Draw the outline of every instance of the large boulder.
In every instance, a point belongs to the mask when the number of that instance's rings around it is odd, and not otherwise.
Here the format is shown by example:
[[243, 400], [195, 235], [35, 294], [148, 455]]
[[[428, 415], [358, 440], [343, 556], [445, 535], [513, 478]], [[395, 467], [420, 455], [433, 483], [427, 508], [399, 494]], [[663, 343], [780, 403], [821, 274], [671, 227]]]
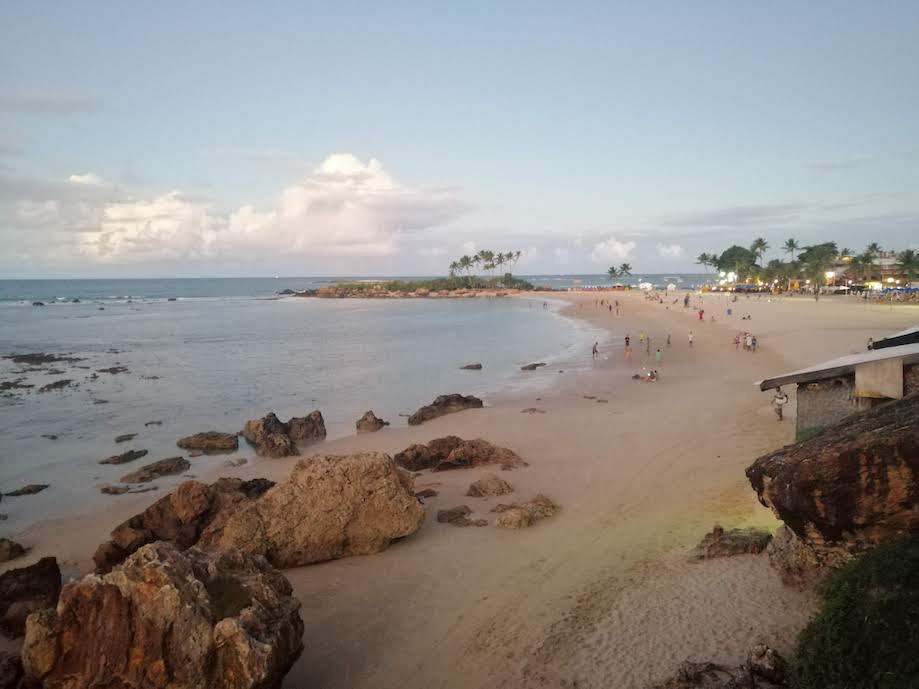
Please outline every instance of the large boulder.
[[514, 529], [528, 528], [536, 522], [554, 515], [559, 511], [560, 507], [544, 494], [538, 494], [534, 499], [525, 502], [508, 504], [498, 504], [490, 511], [500, 513], [495, 523], [499, 528]]
[[383, 420], [377, 417], [372, 410], [366, 412], [356, 423], [356, 429], [358, 433], [375, 432], [389, 425], [389, 422]]
[[160, 477], [174, 475], [187, 471], [190, 467], [190, 463], [184, 457], [172, 457], [147, 464], [140, 468], [121, 477], [121, 482], [126, 483], [147, 483]]
[[26, 619], [32, 612], [56, 605], [61, 589], [61, 573], [55, 557], [46, 557], [31, 566], [9, 570], [0, 576], [0, 631], [10, 638], [16, 638], [23, 635]]
[[770, 563], [778, 572], [784, 584], [799, 589], [815, 588], [836, 568], [845, 562], [847, 558], [844, 552], [817, 550], [807, 543], [786, 526], [782, 525], [777, 530], [766, 550]]
[[394, 459], [398, 465], [411, 471], [430, 469], [437, 471], [497, 464], [506, 469], [528, 465], [525, 461], [512, 451], [492, 444], [482, 439], [464, 440], [456, 436], [447, 436], [429, 442], [425, 445], [415, 444], [396, 454]]
[[155, 541], [169, 541], [182, 550], [196, 544], [203, 531], [209, 529], [212, 533], [219, 531], [231, 513], [265, 493], [274, 483], [266, 479], [254, 479], [247, 481], [235, 478], [222, 478], [212, 484], [206, 484], [196, 481], [187, 481], [143, 511], [116, 527], [111, 533], [111, 540], [100, 545], [93, 557], [97, 573], [105, 574], [141, 547]]
[[402, 480], [392, 459], [384, 453], [368, 452], [344, 456], [322, 455], [299, 461], [288, 478], [268, 491], [259, 499], [235, 511], [220, 530], [210, 530], [202, 535], [199, 544], [206, 549], [246, 552], [265, 556], [275, 567], [286, 568], [353, 555], [369, 554], [385, 549], [391, 541], [415, 533], [424, 521], [424, 509]]
[[504, 495], [513, 492], [512, 486], [506, 481], [495, 474], [488, 474], [473, 482], [467, 490], [466, 495], [472, 497], [486, 497]]
[[27, 678], [47, 689], [93, 689], [104, 687], [159, 689], [267, 689], [280, 686], [282, 679], [302, 650], [303, 622], [288, 580], [262, 558], [239, 553], [208, 554], [193, 548], [182, 552], [172, 544], [160, 542], [145, 546], [105, 576], [91, 574], [64, 587], [57, 608], [30, 615], [21, 657]]
[[787, 447], [759, 458], [745, 471], [762, 504], [770, 508], [798, 536], [823, 557], [849, 555], [902, 535], [919, 532], [919, 394], [853, 416], [805, 441]]
[[294, 417], [285, 423], [280, 421], [273, 412], [261, 418], [247, 421], [242, 432], [243, 437], [256, 449], [257, 455], [269, 457], [284, 457], [298, 454], [298, 444], [305, 445], [327, 437], [323, 418], [320, 411], [316, 410], [303, 417]]
[[440, 395], [430, 404], [420, 408], [408, 418], [408, 425], [418, 425], [426, 421], [448, 414], [470, 409], [483, 407], [482, 399], [472, 396], [466, 396], [459, 394]]
[[704, 537], [691, 555], [691, 559], [700, 560], [746, 554], [757, 554], [765, 550], [772, 539], [772, 534], [765, 529], [751, 528], [741, 528], [725, 530], [720, 526], [716, 524], [711, 532]]
[[225, 433], [217, 431], [205, 431], [181, 439], [177, 441], [177, 446], [184, 449], [201, 451], [208, 454], [213, 453], [229, 452], [238, 449], [238, 436], [233, 433]]

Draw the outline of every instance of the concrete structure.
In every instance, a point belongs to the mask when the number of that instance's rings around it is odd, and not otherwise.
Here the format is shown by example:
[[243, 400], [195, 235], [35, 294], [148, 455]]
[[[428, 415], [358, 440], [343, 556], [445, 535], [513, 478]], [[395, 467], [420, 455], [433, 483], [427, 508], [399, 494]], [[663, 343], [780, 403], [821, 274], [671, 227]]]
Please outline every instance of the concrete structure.
[[908, 394], [919, 393], [919, 343], [891, 346], [843, 357], [758, 382], [761, 391], [785, 385], [796, 384], [797, 409], [796, 430], [798, 435], [835, 423], [854, 413], [893, 399], [899, 399]]

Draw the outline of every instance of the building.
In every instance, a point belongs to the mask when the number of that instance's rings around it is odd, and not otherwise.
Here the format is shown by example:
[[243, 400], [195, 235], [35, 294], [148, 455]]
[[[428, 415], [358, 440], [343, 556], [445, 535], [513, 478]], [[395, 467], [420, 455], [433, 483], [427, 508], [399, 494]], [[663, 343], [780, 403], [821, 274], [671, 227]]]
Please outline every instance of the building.
[[889, 346], [885, 341], [906, 335], [910, 339], [911, 333], [919, 329], [911, 329], [877, 342], [880, 347], [862, 353], [845, 356], [758, 382], [760, 389], [765, 390], [795, 384], [797, 403], [796, 432], [798, 438], [805, 437], [815, 431], [835, 423], [856, 412], [870, 408], [878, 404], [919, 392], [919, 342]]

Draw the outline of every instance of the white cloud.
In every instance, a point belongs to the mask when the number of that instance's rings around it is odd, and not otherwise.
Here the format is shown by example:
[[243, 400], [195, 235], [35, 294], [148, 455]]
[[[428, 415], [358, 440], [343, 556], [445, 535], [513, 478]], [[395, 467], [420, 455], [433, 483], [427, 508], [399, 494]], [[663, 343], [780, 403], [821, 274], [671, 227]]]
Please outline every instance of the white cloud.
[[685, 254], [682, 246], [676, 243], [665, 244], [663, 243], [657, 243], [657, 252], [662, 258], [674, 259], [680, 258]]
[[558, 262], [563, 263], [568, 263], [571, 258], [571, 253], [569, 249], [561, 247], [558, 247], [553, 250], [553, 253]]
[[73, 174], [69, 176], [68, 181], [71, 183], [85, 185], [96, 185], [96, 186], [104, 184], [104, 180], [99, 176], [91, 172], [83, 174]]
[[442, 257], [447, 255], [447, 247], [428, 247], [426, 248], [422, 248], [417, 251], [418, 256], [431, 257]]
[[636, 243], [632, 241], [621, 242], [613, 237], [609, 238], [596, 244], [591, 253], [591, 260], [597, 263], [606, 263], [606, 262], [630, 258], [630, 254], [636, 248]]
[[462, 243], [461, 247], [464, 254], [471, 256], [477, 254], [477, 244], [473, 241], [469, 241]]

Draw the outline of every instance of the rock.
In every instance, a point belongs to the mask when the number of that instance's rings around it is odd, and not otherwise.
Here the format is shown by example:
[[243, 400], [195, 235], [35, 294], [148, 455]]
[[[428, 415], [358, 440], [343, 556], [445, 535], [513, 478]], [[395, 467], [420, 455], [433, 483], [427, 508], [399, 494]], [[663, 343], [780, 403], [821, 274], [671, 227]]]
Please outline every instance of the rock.
[[124, 366], [115, 366], [107, 368], [99, 369], [98, 368], [97, 373], [107, 373], [113, 375], [130, 372], [128, 368]]
[[541, 362], [538, 363], [532, 363], [525, 365], [521, 366], [520, 370], [525, 371], [532, 371], [547, 365]]
[[51, 440], [57, 440], [58, 436], [55, 434], [44, 434], [40, 437]]
[[232, 468], [237, 468], [246, 464], [248, 460], [245, 458], [232, 458], [228, 459], [224, 462], [224, 466]]
[[471, 526], [486, 526], [488, 522], [482, 519], [472, 520], [467, 517], [472, 511], [467, 505], [462, 505], [446, 510], [439, 510], [437, 514], [437, 521], [441, 523], [448, 523], [454, 526], [464, 527]]
[[460, 367], [461, 370], [482, 370], [483, 368], [482, 363], [472, 363]]
[[4, 651], [0, 651], [0, 689], [19, 689], [21, 680], [23, 676], [23, 669], [20, 656]]
[[184, 457], [173, 457], [161, 460], [145, 465], [139, 469], [123, 476], [120, 481], [124, 483], [145, 483], [154, 480], [159, 477], [180, 474], [190, 468], [190, 463]]
[[700, 560], [744, 554], [757, 554], [765, 550], [772, 538], [771, 534], [763, 529], [750, 528], [725, 530], [719, 525], [715, 525], [711, 533], [706, 535], [690, 556], [692, 560]]
[[347, 556], [374, 553], [387, 548], [392, 540], [408, 536], [419, 529], [424, 519], [424, 510], [418, 501], [404, 486], [392, 458], [383, 453], [368, 452], [344, 456], [321, 455], [298, 461], [288, 478], [274, 487], [259, 499], [235, 510], [219, 532], [209, 528], [202, 535], [198, 545], [206, 549], [237, 551], [263, 555], [275, 566], [281, 568], [298, 566]]
[[119, 495], [128, 493], [131, 489], [130, 486], [124, 485], [119, 485], [105, 484], [99, 487], [100, 493], [108, 495]]
[[745, 662], [735, 669], [711, 662], [702, 662], [684, 661], [679, 667], [675, 676], [661, 684], [654, 685], [653, 689], [777, 689], [787, 686], [787, 664], [777, 652], [764, 644], [756, 644], [749, 650]]
[[99, 546], [93, 557], [97, 573], [106, 573], [142, 546], [155, 541], [168, 541], [183, 549], [193, 546], [207, 527], [216, 532], [223, 526], [230, 514], [263, 494], [275, 484], [267, 479], [256, 479], [245, 481], [235, 478], [222, 478], [212, 484], [206, 484], [196, 481], [187, 481], [143, 511], [124, 522], [111, 532], [111, 540]]
[[39, 493], [48, 488], [50, 484], [28, 484], [28, 485], [10, 492], [5, 493], [6, 496], [14, 497], [32, 495]]
[[483, 497], [503, 495], [514, 491], [510, 484], [494, 474], [487, 474], [487, 475], [473, 482], [467, 490], [466, 495], [472, 497]]
[[303, 625], [299, 602], [292, 596], [290, 582], [263, 559], [239, 553], [208, 554], [193, 548], [183, 552], [170, 543], [153, 543], [142, 548], [114, 570], [103, 576], [90, 574], [64, 587], [56, 610], [46, 610], [29, 618], [22, 658], [26, 676], [46, 689], [146, 688], [151, 689], [257, 689], [277, 687], [302, 650]]
[[0, 576], [0, 629], [8, 638], [17, 638], [23, 635], [27, 616], [36, 610], [56, 606], [61, 588], [61, 574], [56, 559], [52, 557], [47, 557], [30, 566], [17, 569], [10, 569]]
[[479, 466], [490, 464], [497, 464], [508, 467], [527, 466], [526, 462], [509, 449], [496, 446], [481, 439], [464, 440], [456, 436], [448, 436], [430, 441], [427, 445], [415, 444], [396, 454], [394, 459], [398, 465], [412, 471], [431, 469], [438, 471]]
[[546, 496], [540, 493], [533, 499], [524, 503], [500, 504], [490, 511], [498, 512], [499, 516], [496, 521], [496, 525], [502, 528], [512, 529], [527, 528], [537, 521], [552, 516], [557, 513], [559, 507]]
[[9, 561], [22, 556], [27, 552], [23, 546], [16, 542], [4, 537], [0, 537], [0, 563]]
[[153, 421], [149, 421], [145, 423], [145, 427], [156, 426], [162, 426], [163, 421], [159, 420], [155, 420]]
[[437, 491], [431, 488], [427, 488], [422, 490], [421, 490], [414, 493], [415, 497], [420, 499], [435, 497], [439, 494]]
[[390, 424], [388, 422], [376, 417], [372, 410], [366, 412], [356, 423], [356, 429], [358, 433], [375, 432]]
[[819, 553], [797, 536], [786, 526], [782, 524], [776, 532], [766, 550], [771, 565], [777, 570], [784, 584], [799, 589], [814, 588], [820, 584], [833, 569], [841, 564], [845, 560], [838, 555]]
[[37, 366], [41, 366], [52, 363], [64, 362], [69, 363], [77, 363], [85, 359], [72, 356], [51, 354], [42, 352], [37, 353], [15, 354], [2, 356], [3, 359], [7, 359], [18, 365]]
[[764, 644], [760, 643], [752, 646], [748, 653], [744, 667], [752, 676], [761, 678], [778, 685], [783, 685], [788, 677], [788, 667], [786, 661], [775, 650]]
[[128, 433], [130, 434], [125, 434], [117, 436], [113, 439], [115, 443], [121, 443], [130, 441], [134, 439], [137, 435], [137, 433]]
[[256, 452], [261, 456], [276, 457], [292, 456], [298, 454], [296, 442], [307, 443], [326, 437], [326, 431], [321, 413], [317, 410], [305, 417], [295, 417], [284, 423], [279, 420], [273, 412], [261, 418], [247, 421], [242, 432], [245, 439], [256, 448]]
[[231, 451], [238, 449], [238, 438], [236, 434], [217, 432], [219, 431], [207, 431], [183, 438], [177, 441], [177, 446], [184, 449], [191, 450], [199, 450], [207, 454]]
[[32, 304], [33, 307], [41, 307], [45, 306], [45, 303], [40, 301], [33, 301]]
[[38, 393], [45, 393], [51, 391], [63, 389], [72, 386], [70, 385], [74, 382], [70, 379], [64, 379], [56, 381], [47, 384], [38, 389]]
[[545, 410], [533, 407], [521, 409], [521, 413], [534, 414], [546, 414]]
[[134, 461], [147, 455], [148, 451], [145, 449], [141, 450], [130, 450], [119, 455], [112, 456], [106, 459], [99, 461], [99, 464], [105, 464], [118, 465]]
[[810, 438], [759, 458], [745, 471], [762, 504], [770, 508], [791, 530], [811, 547], [821, 561], [840, 561], [853, 554], [900, 536], [919, 532], [919, 394], [854, 415]]
[[429, 405], [420, 408], [408, 418], [408, 425], [418, 425], [424, 422], [447, 414], [459, 412], [464, 410], [483, 407], [482, 399], [472, 396], [464, 396], [460, 394], [440, 395]]

